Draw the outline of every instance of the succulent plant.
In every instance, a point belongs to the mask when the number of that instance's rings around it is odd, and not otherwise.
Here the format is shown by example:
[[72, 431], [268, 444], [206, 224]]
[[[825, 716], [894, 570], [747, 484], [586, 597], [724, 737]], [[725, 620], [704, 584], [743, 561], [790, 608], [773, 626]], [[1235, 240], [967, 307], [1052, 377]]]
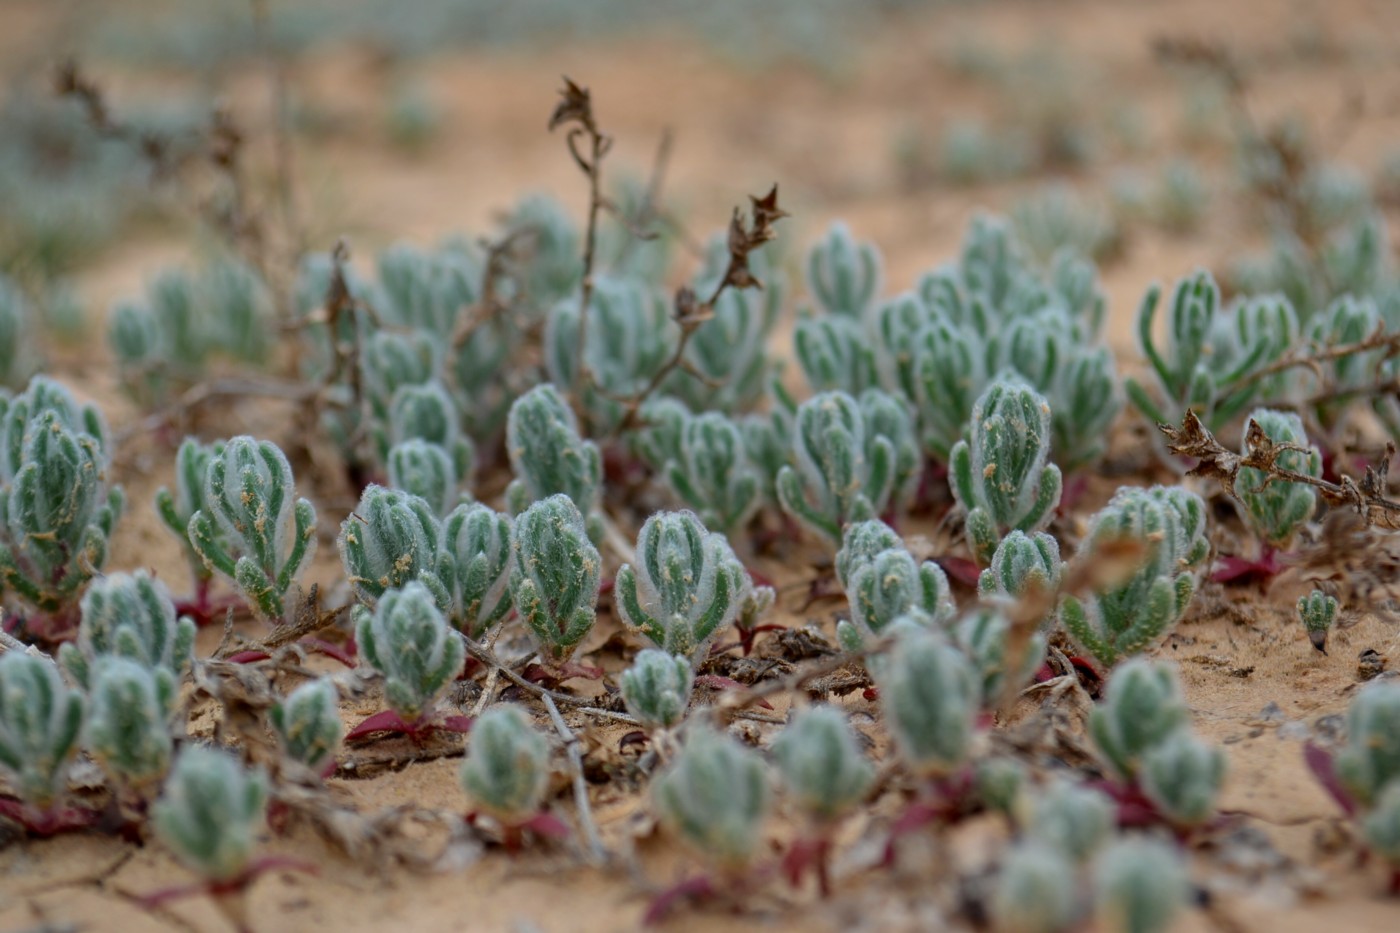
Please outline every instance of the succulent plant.
[[717, 634], [733, 622], [748, 581], [747, 575], [723, 535], [709, 532], [693, 512], [658, 512], [649, 517], [640, 529], [636, 550], [636, 568], [624, 563], [616, 575], [616, 604], [624, 622], [665, 651], [691, 659], [701, 658]]
[[1175, 825], [1185, 827], [1201, 825], [1214, 816], [1225, 773], [1225, 756], [1219, 748], [1206, 744], [1184, 731], [1179, 731], [1143, 754], [1139, 778], [1144, 793], [1167, 819]]
[[430, 714], [438, 697], [463, 669], [466, 648], [447, 623], [430, 590], [419, 581], [411, 581], [401, 589], [385, 591], [372, 612], [364, 606], [356, 606], [353, 613], [358, 650], [366, 663], [385, 678], [384, 694], [388, 705], [405, 723], [416, 724]]
[[1058, 541], [1052, 536], [1043, 532], [1028, 534], [1014, 529], [998, 544], [988, 568], [981, 572], [978, 588], [980, 595], [1019, 599], [1034, 591], [1048, 596], [1058, 591], [1063, 571]]
[[867, 545], [880, 543], [880, 533], [870, 527], [875, 521], [849, 526], [847, 542], [838, 556], [839, 575], [843, 578], [852, 620], [838, 624], [838, 638], [848, 651], [860, 651], [868, 642], [885, 634], [896, 619], [907, 618], [929, 627], [944, 623], [953, 615], [954, 609], [949, 585], [943, 570], [931, 560], [919, 564], [902, 543], [872, 555], [862, 554], [859, 549]]
[[1058, 462], [1066, 470], [1072, 471], [1096, 460], [1104, 451], [1110, 428], [1122, 407], [1122, 396], [1112, 350], [1101, 346], [1070, 351], [1068, 358], [1062, 361], [1052, 386], [1047, 390], [1052, 409], [1051, 432]]
[[1113, 803], [1099, 791], [1064, 780], [1057, 780], [1049, 784], [1034, 800], [1026, 828], [1029, 837], [1047, 845], [1075, 864], [1085, 864], [1113, 835], [1116, 815]]
[[85, 593], [81, 602], [82, 613], [76, 642], [61, 645], [59, 661], [77, 683], [85, 688], [90, 685], [92, 668], [102, 657], [115, 656], [129, 658], [147, 667], [165, 669], [177, 681], [189, 669], [192, 660], [195, 631], [194, 622], [186, 617], [177, 618], [175, 605], [163, 584], [142, 569], [132, 574], [114, 574], [95, 581]]
[[621, 675], [619, 684], [621, 696], [628, 711], [647, 730], [675, 727], [685, 717], [693, 687], [694, 673], [689, 660], [683, 656], [649, 648], [639, 652], [634, 659], [632, 666]]
[[920, 332], [914, 355], [916, 384], [914, 398], [925, 446], [938, 459], [948, 463], [953, 448], [966, 433], [977, 400], [987, 383], [986, 353], [982, 338], [947, 319], [937, 319]]
[[450, 559], [441, 550], [442, 526], [428, 502], [404, 491], [371, 485], [364, 489], [357, 509], [342, 523], [338, 542], [343, 562], [353, 590], [362, 602], [372, 605], [389, 590], [402, 588], [411, 582], [421, 583], [433, 593], [440, 607], [447, 608], [449, 596], [444, 578], [451, 579]]
[[138, 404], [144, 407], [154, 406], [165, 397], [170, 382], [169, 363], [159, 321], [147, 306], [135, 303], [121, 302], [113, 307], [107, 318], [107, 340], [116, 360], [123, 387]]
[[966, 514], [967, 534], [975, 559], [984, 566], [990, 562], [1001, 537], [1013, 530], [1035, 532], [1048, 522], [1059, 502], [1062, 482], [1058, 467], [1048, 464], [1050, 409], [1045, 399], [1028, 386], [997, 380], [979, 397], [974, 407], [969, 438], [955, 445], [950, 456], [950, 486]]
[[880, 438], [887, 440], [894, 452], [894, 477], [888, 505], [889, 510], [902, 510], [912, 497], [923, 468], [923, 461], [911, 408], [903, 398], [872, 387], [860, 394], [859, 400], [866, 427], [867, 458], [872, 459], [878, 454], [874, 448]]
[[448, 454], [458, 478], [466, 478], [471, 473], [476, 453], [469, 439], [461, 435], [459, 413], [454, 400], [442, 385], [434, 380], [425, 383], [402, 385], [393, 392], [386, 419], [371, 430], [380, 462], [388, 463], [391, 448], [411, 440], [423, 440], [435, 445]]
[[277, 735], [284, 755], [318, 773], [333, 760], [344, 733], [344, 727], [340, 716], [337, 690], [333, 681], [323, 677], [305, 683], [290, 693], [269, 711], [269, 718]]
[[915, 626], [899, 631], [897, 645], [881, 659], [873, 672], [880, 694], [880, 703], [900, 754], [917, 773], [932, 776], [947, 775], [965, 764], [974, 730], [975, 718], [980, 705], [981, 685], [976, 669], [967, 658], [940, 635]]
[[1373, 807], [1387, 786], [1400, 783], [1400, 686], [1387, 682], [1372, 682], [1360, 690], [1348, 709], [1346, 745], [1335, 756], [1334, 764], [1337, 776], [1349, 794], [1364, 808]]
[[[1300, 528], [1309, 521], [1316, 507], [1316, 491], [1308, 485], [1269, 478], [1263, 471], [1247, 467], [1240, 469], [1235, 482], [1235, 488], [1249, 525], [1268, 547], [1287, 548]], [[1301, 419], [1297, 414], [1266, 409], [1256, 409], [1249, 417], [1245, 430], [1246, 437], [1252, 425], [1256, 425], [1276, 444], [1303, 445], [1303, 450], [1287, 450], [1279, 454], [1275, 462], [1278, 467], [1313, 477], [1320, 477], [1322, 472], [1321, 455], [1315, 447], [1307, 446], [1307, 435]]]
[[1315, 589], [1297, 601], [1297, 611], [1312, 644], [1319, 651], [1326, 653], [1327, 634], [1336, 620], [1340, 607], [1339, 600], [1320, 589]]
[[31, 311], [20, 289], [4, 275], [0, 275], [0, 385], [14, 389], [23, 384], [33, 371], [34, 366], [28, 340], [32, 317]]
[[838, 222], [832, 225], [823, 239], [808, 251], [805, 266], [806, 284], [812, 296], [826, 314], [844, 316], [858, 321], [863, 320], [879, 293], [882, 280], [882, 260], [877, 248], [871, 242], [857, 242], [845, 225]]
[[0, 657], [0, 773], [25, 806], [41, 814], [54, 808], [66, 791], [67, 769], [76, 752], [84, 711], [82, 694], [66, 687], [56, 667], [46, 659], [11, 650]]
[[293, 499], [295, 492], [292, 471], [284, 453], [274, 443], [240, 435], [230, 440], [208, 462], [205, 483], [205, 506], [191, 517], [188, 528], [189, 540], [207, 566], [234, 581], [255, 613], [265, 620], [280, 621], [285, 615], [285, 600], [315, 550], [316, 509], [307, 499]]
[[173, 494], [168, 487], [161, 487], [156, 494], [155, 503], [158, 514], [167, 527], [180, 539], [197, 585], [206, 585], [213, 575], [191, 543], [188, 530], [191, 518], [208, 505], [205, 498], [205, 483], [209, 462], [223, 453], [224, 445], [221, 440], [206, 445], [191, 437], [185, 437], [177, 450], [175, 464], [175, 488]]
[[[1159, 350], [1152, 333], [1161, 291], [1156, 285], [1149, 289], [1138, 312], [1138, 334], [1140, 346], [1152, 368], [1162, 402], [1155, 401], [1145, 387], [1131, 377], [1124, 383], [1129, 398], [1142, 414], [1155, 423], [1178, 423], [1187, 410], [1196, 411], [1207, 425], [1215, 430], [1241, 411], [1257, 396], [1258, 386], [1247, 378], [1267, 361], [1277, 344], [1263, 338], [1246, 347], [1212, 339], [1218, 325], [1219, 289], [1210, 272], [1200, 271], [1175, 283], [1167, 325], [1167, 344]], [[1223, 357], [1219, 362], [1213, 358], [1216, 351]]]
[[1146, 838], [1126, 838], [1112, 844], [1101, 852], [1095, 863], [1093, 875], [1096, 911], [1103, 929], [1130, 931], [1134, 933], [1160, 933], [1169, 929], [1177, 913], [1187, 905], [1192, 889], [1184, 861], [1169, 845]]
[[1099, 751], [1121, 779], [1131, 781], [1141, 773], [1146, 756], [1188, 726], [1190, 716], [1173, 669], [1165, 664], [1134, 658], [1119, 666], [1109, 679], [1103, 701], [1090, 713], [1089, 730]]
[[1060, 933], [1074, 928], [1079, 910], [1074, 866], [1052, 847], [1037, 841], [1014, 846], [1003, 861], [992, 894], [990, 908], [995, 928], [1003, 933]]
[[707, 412], [698, 416], [686, 416], [680, 433], [676, 456], [663, 463], [664, 475], [669, 486], [686, 505], [695, 510], [706, 525], [726, 534], [736, 531], [753, 515], [762, 500], [763, 484], [759, 470], [749, 461], [742, 430], [737, 422], [718, 412]]
[[1361, 827], [1367, 846], [1391, 866], [1400, 865], [1400, 782], [1392, 782], [1384, 787], [1372, 806], [1362, 818]]
[[783, 509], [808, 528], [834, 544], [839, 542], [845, 525], [875, 517], [886, 505], [895, 480], [896, 452], [887, 438], [879, 437], [868, 443], [865, 420], [857, 401], [843, 392], [827, 392], [815, 396], [800, 405], [796, 417], [795, 466], [783, 465], [777, 476], [777, 494]]
[[1016, 759], [1006, 756], [987, 757], [977, 762], [974, 772], [974, 785], [978, 799], [991, 811], [1014, 816], [1020, 804], [1027, 782], [1027, 769]]
[[511, 570], [511, 520], [480, 503], [460, 505], [449, 514], [442, 524], [439, 552], [453, 567], [448, 592], [448, 616], [452, 624], [473, 638], [479, 637], [504, 617], [511, 607], [509, 585]]
[[394, 445], [388, 452], [387, 463], [389, 486], [425, 500], [437, 515], [446, 514], [460, 499], [461, 478], [451, 455], [441, 445], [419, 438], [414, 438]]
[[1110, 559], [1121, 549], [1140, 552], [1134, 571], [1124, 579], [1107, 585], [1084, 599], [1067, 595], [1061, 605], [1060, 617], [1071, 637], [1100, 664], [1109, 667], [1128, 655], [1140, 653], [1166, 633], [1183, 615], [1196, 589], [1192, 568], [1200, 566], [1210, 551], [1204, 535], [1204, 503], [1192, 494], [1160, 488], [1155, 490], [1121, 490], [1091, 521], [1085, 554], [1103, 553]]
[[846, 590], [851, 584], [851, 573], [867, 564], [877, 555], [886, 550], [904, 548], [904, 541], [890, 526], [878, 519], [869, 519], [849, 524], [844, 530], [840, 549], [835, 556], [834, 567], [838, 583]]
[[477, 811], [487, 814], [505, 826], [512, 827], [525, 823], [539, 812], [547, 789], [550, 770], [548, 743], [517, 706], [502, 704], [489, 708], [476, 721], [470, 735], [467, 754], [460, 771], [460, 782]]
[[1019, 657], [1008, 657], [1008, 643], [1011, 632], [1011, 622], [1001, 607], [993, 601], [981, 604], [959, 619], [953, 633], [955, 641], [979, 672], [982, 705], [993, 706], [1010, 690], [1029, 683], [1045, 656], [1047, 638], [1043, 632], [1035, 632], [1019, 647]]
[[583, 518], [573, 500], [561, 493], [535, 503], [515, 519], [512, 535], [514, 562], [510, 585], [511, 598], [516, 611], [533, 636], [543, 656], [554, 663], [566, 661], [593, 627], [601, 573], [601, 556], [589, 539]]
[[767, 772], [761, 756], [725, 735], [705, 726], [692, 731], [679, 755], [651, 783], [652, 798], [660, 820], [698, 852], [727, 874], [742, 871], [756, 854], [770, 800]]
[[107, 487], [106, 428], [95, 408], [77, 405], [65, 386], [36, 375], [24, 393], [7, 401], [0, 430], [0, 479], [9, 481], [0, 490], [0, 584], [42, 612], [56, 614], [72, 608], [82, 587], [105, 564], [109, 540], [124, 503], [121, 490]]
[[829, 822], [839, 818], [861, 802], [874, 781], [874, 769], [862, 751], [844, 713], [833, 705], [818, 705], [797, 713], [774, 742], [772, 752], [785, 788], [800, 809], [818, 822]]
[[[580, 438], [576, 418], [552, 384], [544, 384], [521, 396], [511, 407], [507, 429], [507, 450], [516, 478], [507, 490], [506, 499], [511, 515], [519, 515], [534, 502], [562, 493], [571, 499], [581, 514], [591, 517], [597, 507], [602, 477], [601, 457], [595, 444]], [[601, 527], [590, 528], [590, 536], [596, 541], [601, 535]]]
[[631, 433], [633, 450], [642, 461], [655, 472], [662, 472], [669, 462], [682, 460], [682, 438], [692, 417], [690, 410], [681, 400], [668, 395], [658, 395], [647, 398], [639, 408], [640, 427]]
[[841, 391], [855, 396], [876, 384], [875, 355], [859, 319], [840, 316], [803, 317], [798, 323], [794, 335], [794, 353], [812, 392]]
[[439, 345], [430, 333], [419, 331], [403, 332], [380, 330], [365, 338], [359, 354], [360, 382], [370, 410], [371, 423], [381, 431], [388, 431], [393, 401], [399, 390], [405, 387], [423, 385], [435, 378], [441, 366]]
[[100, 659], [93, 672], [83, 744], [98, 763], [119, 785], [139, 795], [145, 794], [165, 775], [171, 760], [173, 743], [168, 720], [173, 710], [175, 691], [173, 676], [164, 668], [148, 668], [136, 661], [119, 657]]
[[268, 792], [265, 777], [259, 772], [249, 772], [238, 760], [224, 751], [193, 745], [181, 751], [160, 798], [152, 807], [152, 822], [157, 836], [180, 860], [207, 880], [224, 883], [240, 877], [248, 869], [264, 815]]

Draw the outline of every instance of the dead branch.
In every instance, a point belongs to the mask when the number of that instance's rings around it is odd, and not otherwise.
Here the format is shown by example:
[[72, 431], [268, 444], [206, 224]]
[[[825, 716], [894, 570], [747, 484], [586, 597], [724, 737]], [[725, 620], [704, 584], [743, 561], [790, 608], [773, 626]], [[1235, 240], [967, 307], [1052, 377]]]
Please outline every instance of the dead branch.
[[1240, 470], [1246, 468], [1258, 470], [1265, 474], [1264, 486], [1276, 481], [1303, 483], [1314, 487], [1329, 506], [1350, 508], [1362, 517], [1365, 526], [1400, 531], [1400, 504], [1385, 497], [1390, 458], [1395, 452], [1394, 444], [1387, 444], [1386, 452], [1376, 467], [1368, 467], [1360, 482], [1344, 476], [1338, 484], [1279, 466], [1276, 460], [1288, 451], [1307, 451], [1302, 445], [1274, 443], [1256, 422], [1250, 421], [1245, 441], [1246, 452], [1242, 455], [1223, 448], [1192, 411], [1188, 411], [1180, 428], [1162, 424], [1157, 426], [1167, 438], [1169, 450], [1177, 454], [1198, 459], [1199, 463], [1188, 474], [1216, 478], [1229, 496], [1239, 499], [1235, 488]]
[[541, 694], [541, 698], [560, 737], [563, 741], [572, 776], [573, 793], [579, 821], [588, 844], [590, 861], [597, 865], [607, 861], [608, 853], [602, 841], [592, 815], [582, 763], [582, 755], [579, 749], [580, 740], [563, 719], [554, 701], [547, 691]]

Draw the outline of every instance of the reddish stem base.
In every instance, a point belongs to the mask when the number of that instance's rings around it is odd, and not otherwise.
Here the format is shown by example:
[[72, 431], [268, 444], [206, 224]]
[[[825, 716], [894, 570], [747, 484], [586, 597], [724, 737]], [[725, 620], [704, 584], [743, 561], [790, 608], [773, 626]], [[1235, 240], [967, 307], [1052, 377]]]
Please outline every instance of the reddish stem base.
[[812, 872], [816, 875], [820, 895], [824, 900], [832, 895], [832, 888], [829, 869], [831, 842], [826, 836], [797, 838], [785, 854], [782, 861], [782, 870], [792, 888], [799, 888], [805, 875]]
[[309, 863], [286, 856], [265, 856], [254, 860], [240, 873], [232, 878], [220, 881], [201, 881], [190, 884], [164, 888], [138, 898], [142, 907], [153, 908], [174, 901], [194, 896], [207, 895], [218, 897], [239, 893], [244, 890], [260, 876], [272, 871], [294, 871], [314, 875], [318, 874], [317, 868]]
[[1280, 559], [1280, 551], [1266, 544], [1257, 558], [1250, 559], [1232, 555], [1220, 556], [1210, 577], [1214, 582], [1229, 583], [1243, 583], [1266, 582], [1284, 571], [1287, 567]]
[[1356, 817], [1358, 810], [1357, 802], [1342, 784], [1336, 772], [1333, 753], [1311, 741], [1304, 744], [1304, 759], [1308, 769], [1349, 818]]
[[369, 716], [346, 735], [345, 741], [350, 742], [363, 740], [369, 736], [383, 733], [387, 735], [400, 734], [405, 735], [416, 743], [422, 743], [435, 733], [444, 732], [464, 734], [469, 732], [474, 722], [473, 717], [456, 715], [436, 717], [423, 717], [411, 723], [403, 720], [396, 711], [386, 710]]
[[0, 798], [0, 817], [20, 824], [29, 836], [47, 838], [60, 833], [91, 828], [100, 821], [101, 811], [78, 807], [55, 807], [45, 811], [39, 811], [14, 797], [4, 796]]
[[702, 875], [686, 879], [657, 895], [650, 903], [643, 917], [643, 926], [655, 926], [663, 920], [683, 902], [696, 902], [715, 899], [718, 895], [719, 891], [714, 882], [709, 876]]

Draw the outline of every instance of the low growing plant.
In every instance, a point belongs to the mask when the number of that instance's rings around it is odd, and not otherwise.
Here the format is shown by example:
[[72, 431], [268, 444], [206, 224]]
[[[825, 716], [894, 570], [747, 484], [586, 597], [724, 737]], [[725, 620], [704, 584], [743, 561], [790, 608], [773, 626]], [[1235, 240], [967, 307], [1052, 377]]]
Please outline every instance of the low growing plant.
[[507, 450], [516, 478], [507, 490], [506, 499], [512, 515], [519, 516], [533, 503], [557, 494], [567, 494], [582, 515], [589, 519], [589, 537], [596, 542], [601, 538], [601, 526], [595, 517], [602, 479], [601, 456], [595, 444], [580, 437], [576, 417], [552, 384], [544, 384], [521, 396], [511, 407], [507, 425]]
[[1336, 598], [1321, 590], [1315, 589], [1304, 596], [1300, 597], [1296, 605], [1298, 615], [1314, 648], [1325, 655], [1328, 633], [1335, 622], [1340, 608], [1340, 603]]
[[323, 677], [305, 683], [290, 693], [269, 711], [269, 719], [277, 735], [283, 754], [288, 758], [319, 774], [334, 768], [334, 759], [344, 733], [344, 728], [340, 717], [338, 692], [333, 681]]
[[514, 607], [534, 639], [542, 657], [553, 666], [565, 664], [594, 625], [601, 574], [601, 556], [590, 540], [582, 515], [572, 499], [561, 493], [535, 503], [516, 518], [512, 533], [513, 567], [509, 589]]
[[0, 815], [18, 822], [28, 831], [42, 836], [91, 822], [87, 812], [63, 806], [67, 791], [68, 770], [77, 751], [84, 712], [83, 695], [65, 686], [56, 667], [50, 661], [13, 650], [0, 657], [0, 773], [17, 797], [0, 797]]
[[113, 574], [94, 582], [82, 598], [82, 616], [76, 641], [61, 645], [58, 662], [84, 689], [90, 686], [92, 669], [103, 657], [118, 656], [133, 660], [149, 668], [165, 670], [176, 682], [187, 672], [193, 659], [195, 623], [187, 617], [176, 618], [176, 608], [163, 584], [142, 569], [132, 574]]
[[639, 652], [628, 670], [624, 671], [619, 679], [619, 691], [627, 710], [639, 723], [644, 731], [674, 728], [685, 718], [695, 679], [690, 659], [655, 648], [648, 648]]
[[507, 704], [494, 706], [482, 714], [472, 732], [460, 773], [460, 783], [475, 807], [474, 814], [486, 814], [500, 824], [507, 849], [513, 851], [519, 848], [524, 830], [556, 838], [567, 835], [567, 826], [541, 809], [549, 781], [549, 747], [520, 708]]

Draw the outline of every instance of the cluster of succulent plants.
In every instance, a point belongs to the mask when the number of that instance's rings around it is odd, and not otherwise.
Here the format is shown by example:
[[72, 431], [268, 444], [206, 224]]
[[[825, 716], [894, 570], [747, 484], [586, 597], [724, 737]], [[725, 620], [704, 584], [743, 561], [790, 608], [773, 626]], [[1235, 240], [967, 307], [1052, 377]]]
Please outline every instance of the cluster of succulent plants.
[[1392, 875], [1391, 890], [1395, 890], [1396, 878], [1400, 877], [1400, 744], [1396, 725], [1400, 723], [1400, 688], [1389, 682], [1376, 682], [1365, 686], [1358, 692], [1347, 713], [1345, 744], [1332, 755], [1315, 746], [1308, 747], [1310, 765], [1348, 815], [1357, 820], [1365, 845], [1389, 867]]
[[[386, 248], [363, 279], [343, 252], [305, 259], [285, 326], [308, 406], [299, 426], [325, 432], [293, 448], [250, 436], [182, 441], [155, 510], [182, 545], [195, 590], [179, 603], [150, 572], [101, 574], [123, 500], [107, 483], [112, 451], [100, 414], [42, 375], [0, 401], [0, 564], [6, 644], [0, 670], [0, 813], [39, 833], [77, 825], [69, 769], [87, 755], [129, 825], [149, 817], [154, 836], [217, 891], [238, 890], [260, 869], [254, 846], [270, 799], [279, 820], [297, 795], [322, 794], [341, 750], [402, 735], [423, 758], [459, 753], [471, 828], [515, 851], [528, 837], [567, 837], [552, 798], [566, 756], [584, 842], [598, 852], [586, 796], [591, 779], [646, 785], [653, 814], [713, 870], [681, 893], [743, 890], [765, 879], [766, 819], [781, 806], [799, 818], [780, 865], [794, 885], [811, 873], [825, 895], [842, 819], [892, 788], [909, 808], [888, 825], [889, 839], [989, 812], [1016, 830], [987, 888], [989, 916], [1004, 930], [1161, 929], [1191, 891], [1180, 851], [1157, 836], [1115, 832], [1115, 824], [1166, 828], [1183, 846], [1211, 832], [1224, 776], [1224, 753], [1195, 736], [1174, 671], [1144, 656], [1186, 615], [1211, 559], [1207, 502], [1185, 486], [1123, 487], [1083, 526], [1075, 512], [1075, 475], [1102, 457], [1124, 393], [1151, 420], [1177, 421], [1193, 410], [1213, 429], [1240, 422], [1283, 446], [1274, 467], [1320, 479], [1322, 444], [1340, 438], [1353, 398], [1400, 357], [1379, 344], [1293, 368], [1300, 339], [1315, 347], [1361, 343], [1397, 324], [1400, 302], [1380, 302], [1369, 238], [1336, 260], [1366, 292], [1307, 305], [1284, 295], [1242, 295], [1225, 306], [1208, 271], [1181, 280], [1172, 291], [1165, 342], [1157, 337], [1155, 288], [1137, 317], [1150, 382], [1118, 382], [1094, 260], [1113, 232], [1054, 197], [1022, 209], [1014, 222], [977, 217], [955, 259], [888, 297], [880, 251], [837, 223], [792, 264], [805, 285], [791, 353], [808, 392], [782, 376], [770, 343], [789, 298], [784, 255], [769, 245], [777, 189], [709, 245], [689, 284], [673, 292], [671, 244], [634, 237], [656, 208], [636, 184], [591, 207], [586, 229], [547, 197], [520, 202], [497, 240]], [[215, 349], [247, 361], [273, 357], [270, 288], [244, 265], [158, 278], [145, 303], [114, 310], [109, 331], [127, 387], [149, 408], [198, 380]], [[1400, 866], [1400, 768], [1393, 759], [1394, 690], [1363, 690], [1334, 769], [1375, 851]], [[1107, 681], [1087, 720], [1104, 780], [1076, 780], [1010, 756], [1000, 726], [1026, 696], [1045, 701]], [[1233, 479], [1243, 521], [1266, 553], [1290, 547], [1317, 511], [1314, 487], [1247, 466]], [[835, 615], [755, 644], [777, 596], [752, 561], [799, 562], [814, 553], [809, 605], [845, 597]], [[349, 489], [338, 508], [340, 575], [305, 589], [318, 537], [318, 509], [298, 494], [293, 461], [306, 490]], [[27, 312], [0, 285], [0, 383], [21, 380]], [[585, 769], [576, 716], [632, 726], [605, 768]], [[579, 144], [600, 139], [584, 91], [570, 83], [554, 122], [569, 124], [575, 161], [598, 182]], [[1321, 589], [1299, 599], [1297, 613], [1320, 651], [1341, 605]], [[1078, 140], [1037, 119], [1033, 146], [1061, 161], [1083, 157]], [[226, 613], [229, 627], [215, 657], [196, 658], [196, 625]], [[318, 676], [301, 663], [323, 634], [350, 671]], [[368, 691], [387, 707], [346, 732], [341, 700]], [[187, 735], [195, 706], [226, 706], [212, 744]], [[1175, 225], [1192, 223], [1193, 185], [1177, 178]], [[11, 646], [10, 635], [55, 646], [58, 663]], [[785, 717], [751, 708], [808, 692]], [[822, 698], [844, 691], [861, 720]], [[587, 697], [568, 685], [579, 677], [602, 681]], [[250, 623], [266, 635], [236, 650]]]

